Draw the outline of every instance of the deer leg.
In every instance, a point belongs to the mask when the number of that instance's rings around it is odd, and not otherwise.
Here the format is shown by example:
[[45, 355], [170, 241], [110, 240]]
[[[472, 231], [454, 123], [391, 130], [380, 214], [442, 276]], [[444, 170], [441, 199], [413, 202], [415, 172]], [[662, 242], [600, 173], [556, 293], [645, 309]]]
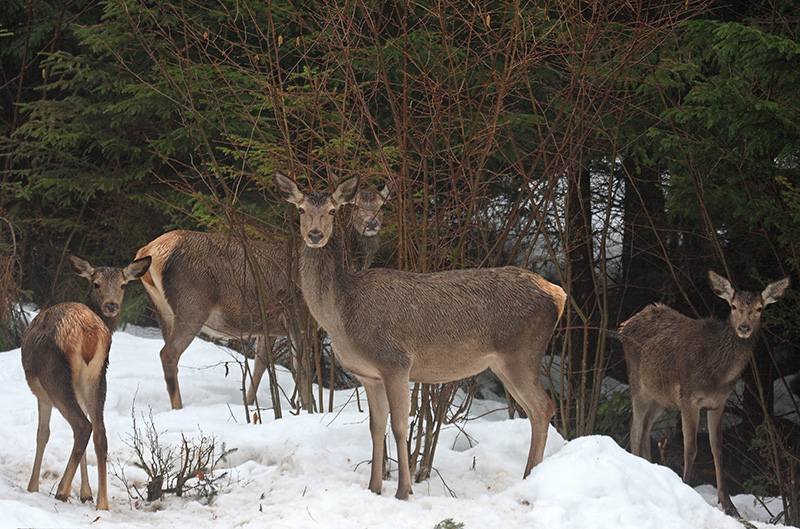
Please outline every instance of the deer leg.
[[724, 479], [723, 468], [722, 433], [722, 421], [725, 408], [724, 404], [716, 409], [709, 409], [707, 412], [709, 431], [710, 443], [714, 461], [718, 494], [718, 499], [726, 514], [733, 516], [739, 516], [738, 511], [732, 502], [727, 490]]
[[[643, 457], [642, 444], [642, 433], [644, 429], [644, 421], [646, 413], [646, 400], [638, 394], [638, 390], [634, 389], [634, 384], [631, 385], [632, 415], [630, 437], [631, 449], [631, 453], [636, 456]], [[650, 460], [650, 453], [644, 458]]]
[[[408, 431], [408, 422], [410, 407], [409, 377], [407, 372], [398, 375], [393, 373], [384, 378], [384, 383], [388, 399], [392, 432], [396, 442], [398, 462], [398, 488], [395, 497], [402, 500], [407, 500], [408, 496], [412, 493], [407, 439]], [[374, 436], [372, 442], [376, 442]]]
[[632, 385], [632, 396], [633, 414], [631, 426], [631, 452], [635, 455], [642, 457], [648, 461], [652, 461], [651, 440], [651, 431], [655, 422], [662, 413], [664, 408], [654, 401], [644, 396], [638, 391], [634, 390]]
[[287, 331], [292, 359], [292, 367], [302, 407], [305, 411], [313, 412], [313, 399], [311, 389], [311, 377], [309, 371], [309, 362], [301, 357], [301, 352], [299, 346], [301, 342], [299, 336], [297, 336], [291, 323], [287, 321], [285, 324]]
[[655, 423], [662, 414], [665, 408], [656, 402], [655, 401], [650, 403], [644, 418], [644, 425], [642, 433], [641, 449], [646, 455], [646, 459], [652, 462], [651, 439], [652, 439], [651, 435], [652, 429]]
[[547, 434], [550, 421], [555, 413], [555, 406], [540, 383], [538, 376], [538, 364], [536, 369], [510, 362], [509, 365], [493, 366], [493, 369], [503, 383], [505, 388], [522, 407], [529, 419], [531, 426], [531, 442], [528, 457], [523, 475], [523, 480], [529, 475], [533, 467], [537, 465], [542, 461], [547, 438]]
[[93, 500], [92, 495], [91, 486], [89, 482], [87, 456], [86, 452], [85, 450], [82, 459], [81, 457], [80, 466], [80, 489], [79, 498], [82, 503]]
[[389, 402], [387, 398], [386, 388], [381, 380], [364, 377], [358, 377], [366, 392], [369, 410], [370, 430], [372, 441], [372, 455], [371, 474], [369, 488], [373, 493], [381, 494], [383, 482], [383, 470], [385, 439], [387, 421], [389, 414]]
[[[182, 409], [182, 400], [177, 376], [178, 374], [178, 361], [185, 350], [194, 339], [202, 327], [202, 323], [197, 323], [190, 325], [182, 321], [178, 321], [177, 316], [172, 331], [168, 335], [164, 336], [165, 344], [160, 353], [161, 362], [165, 380], [171, 403], [172, 409]], [[192, 318], [192, 321], [200, 322], [205, 321], [208, 315], [206, 313], [206, 318]]]
[[274, 351], [276, 340], [275, 338], [270, 337], [270, 347], [266, 347], [266, 337], [260, 337], [258, 343], [257, 351], [254, 361], [254, 366], [251, 375], [251, 383], [246, 396], [246, 401], [249, 406], [254, 404], [258, 388], [268, 365], [268, 360], [267, 356], [270, 350]]
[[75, 473], [84, 456], [87, 444], [92, 431], [92, 425], [86, 417], [75, 399], [74, 394], [70, 394], [70, 399], [66, 402], [62, 403], [58, 408], [72, 428], [73, 432], [73, 448], [63, 475], [57, 489], [56, 499], [63, 501], [67, 501]]
[[50, 433], [49, 425], [51, 417], [52, 406], [43, 402], [41, 399], [37, 399], [38, 403], [38, 420], [36, 452], [31, 476], [27, 490], [30, 492], [38, 492], [39, 488], [39, 480], [43, 455]]
[[109, 506], [107, 492], [107, 460], [108, 446], [106, 430], [104, 422], [104, 406], [106, 394], [106, 383], [104, 375], [98, 382], [94, 389], [92, 397], [92, 406], [90, 411], [92, 424], [94, 446], [97, 461], [98, 483], [98, 494], [96, 504], [97, 510], [108, 510]]
[[684, 440], [684, 468], [683, 481], [688, 485], [691, 476], [692, 468], [697, 452], [697, 432], [699, 420], [699, 409], [691, 405], [684, 404], [681, 409], [681, 415], [682, 429]]

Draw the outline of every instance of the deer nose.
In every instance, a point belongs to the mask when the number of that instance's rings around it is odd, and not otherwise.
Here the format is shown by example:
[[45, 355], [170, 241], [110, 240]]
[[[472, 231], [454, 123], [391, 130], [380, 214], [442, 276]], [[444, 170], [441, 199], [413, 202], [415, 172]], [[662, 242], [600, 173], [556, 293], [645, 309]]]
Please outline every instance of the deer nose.
[[380, 222], [376, 220], [372, 220], [367, 224], [365, 232], [368, 233], [377, 233], [380, 229]]
[[324, 235], [322, 231], [318, 229], [314, 229], [310, 231], [309, 230], [308, 237], [309, 241], [314, 244], [318, 244], [322, 239]]
[[751, 326], [747, 324], [742, 324], [737, 327], [738, 334], [742, 335], [746, 335], [750, 334], [751, 330]]
[[105, 311], [110, 314], [112, 314], [116, 313], [119, 309], [119, 305], [116, 303], [111, 302], [113, 303], [106, 303], [105, 306]]

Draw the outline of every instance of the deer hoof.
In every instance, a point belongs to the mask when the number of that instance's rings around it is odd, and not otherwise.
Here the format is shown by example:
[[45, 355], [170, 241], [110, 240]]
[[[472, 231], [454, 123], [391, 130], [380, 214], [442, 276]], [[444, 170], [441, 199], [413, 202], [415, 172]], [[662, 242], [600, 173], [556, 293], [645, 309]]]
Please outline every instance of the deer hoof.
[[724, 508], [724, 513], [729, 516], [736, 518], [742, 518], [742, 517], [734, 505], [732, 503], [728, 506]]
[[61, 493], [57, 493], [55, 496], [56, 499], [63, 502], [67, 502], [69, 496]]
[[396, 492], [395, 498], [401, 500], [408, 500], [410, 494], [413, 494], [413, 491], [409, 490], [404, 492], [400, 489], [398, 489], [397, 494]]

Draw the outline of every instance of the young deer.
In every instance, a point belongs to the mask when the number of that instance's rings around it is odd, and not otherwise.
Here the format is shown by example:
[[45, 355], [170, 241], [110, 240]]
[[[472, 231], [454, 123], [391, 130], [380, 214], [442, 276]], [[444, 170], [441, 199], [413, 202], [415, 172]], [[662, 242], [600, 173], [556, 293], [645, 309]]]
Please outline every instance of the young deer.
[[[239, 240], [220, 234], [212, 234], [190, 231], [172, 231], [160, 236], [137, 251], [137, 258], [150, 256], [153, 264], [141, 280], [157, 311], [165, 344], [160, 353], [163, 371], [172, 408], [181, 409], [183, 405], [177, 376], [180, 357], [199, 332], [223, 339], [262, 336], [263, 329], [257, 292], [260, 285], [271, 345], [279, 337], [289, 337], [292, 343], [293, 322], [297, 313], [294, 302], [300, 298], [296, 266], [291, 257], [292, 249], [284, 242], [249, 240], [245, 249]], [[358, 253], [353, 259], [364, 269], [370, 265], [377, 249], [383, 213], [382, 209], [388, 198], [388, 187], [379, 194], [369, 189], [358, 196], [351, 218], [350, 236]], [[267, 344], [263, 340], [257, 352], [246, 402], [252, 404], [261, 379], [267, 367]], [[293, 350], [293, 368], [296, 379], [302, 390], [300, 395], [304, 408], [310, 405], [311, 397], [304, 392], [308, 385], [303, 383], [298, 355]]]
[[93, 499], [87, 472], [86, 450], [89, 436], [93, 433], [98, 469], [98, 488], [97, 509], [108, 510], [106, 479], [107, 443], [103, 414], [106, 392], [106, 373], [112, 333], [116, 327], [120, 308], [127, 284], [141, 276], [150, 264], [150, 258], [135, 261], [123, 269], [106, 267], [95, 268], [79, 257], [69, 254], [68, 259], [76, 273], [88, 279], [91, 284], [85, 305], [78, 303], [62, 303], [42, 311], [23, 333], [21, 356], [27, 382], [38, 401], [38, 422], [36, 454], [28, 488], [29, 492], [38, 492], [42, 458], [50, 433], [49, 426], [52, 408], [56, 407], [72, 427], [74, 440], [73, 448], [56, 494], [57, 500], [66, 501], [69, 495], [73, 478], [79, 463], [81, 470], [80, 500], [85, 501]]
[[661, 304], [648, 306], [622, 324], [619, 333], [627, 363], [633, 408], [631, 443], [633, 454], [651, 460], [650, 433], [654, 423], [665, 409], [680, 409], [684, 443], [684, 483], [689, 481], [697, 449], [696, 439], [700, 409], [707, 408], [710, 443], [714, 459], [719, 501], [727, 513], [737, 513], [725, 488], [722, 463], [722, 421], [726, 400], [753, 353], [764, 307], [779, 300], [789, 286], [788, 278], [769, 284], [761, 294], [747, 291], [733, 291], [730, 281], [709, 270], [709, 279], [714, 293], [730, 303], [731, 313], [727, 323], [708, 318], [699, 320], [689, 318]]
[[357, 177], [341, 182], [333, 193], [302, 193], [293, 181], [277, 172], [276, 183], [282, 197], [299, 208], [301, 235], [305, 243], [300, 255], [300, 280], [303, 296], [313, 316], [330, 336], [332, 348], [341, 364], [358, 378], [365, 388], [370, 414], [370, 429], [373, 445], [370, 490], [379, 494], [382, 489], [384, 438], [389, 414], [397, 447], [399, 471], [397, 498], [407, 499], [411, 489], [407, 436], [410, 399], [408, 382], [439, 383], [466, 378], [491, 367], [528, 415], [532, 431], [530, 448], [523, 478], [542, 460], [549, 422], [555, 410], [539, 379], [540, 363], [565, 304], [565, 291], [528, 270], [512, 267], [421, 274], [382, 269], [353, 272], [344, 267], [340, 241], [334, 231], [334, 214], [341, 206], [354, 200], [358, 187]]

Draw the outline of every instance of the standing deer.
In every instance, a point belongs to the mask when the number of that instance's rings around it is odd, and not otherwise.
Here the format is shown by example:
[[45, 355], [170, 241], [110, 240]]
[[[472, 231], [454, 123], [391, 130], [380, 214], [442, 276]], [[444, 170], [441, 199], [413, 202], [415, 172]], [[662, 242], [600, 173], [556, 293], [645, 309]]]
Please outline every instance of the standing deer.
[[[293, 302], [301, 296], [296, 285], [297, 267], [291, 256], [293, 250], [287, 243], [256, 240], [248, 240], [245, 248], [239, 240], [223, 235], [180, 230], [166, 233], [138, 250], [136, 257], [150, 256], [153, 264], [141, 280], [159, 315], [159, 323], [165, 343], [160, 353], [161, 362], [172, 408], [180, 410], [183, 406], [177, 375], [179, 358], [200, 331], [222, 339], [263, 336], [263, 329], [259, 301], [264, 305], [270, 341], [273, 345], [277, 337], [289, 337], [291, 343], [297, 344], [292, 323], [297, 311]], [[389, 194], [388, 187], [379, 193], [369, 190], [362, 192], [354, 203], [350, 229], [350, 236], [358, 253], [354, 259], [363, 269], [370, 265], [377, 250], [384, 206]], [[267, 344], [262, 341], [256, 356], [250, 385], [246, 397], [247, 404], [252, 404], [262, 377], [267, 367]], [[292, 359], [294, 375], [301, 390], [300, 395], [303, 406], [310, 407], [311, 397], [307, 392], [307, 384], [302, 382], [302, 370], [295, 345]], [[259, 286], [263, 299], [258, 299]]]
[[49, 426], [52, 409], [54, 405], [72, 427], [74, 440], [73, 448], [56, 494], [57, 499], [67, 502], [75, 472], [79, 463], [81, 470], [80, 500], [85, 501], [93, 499], [87, 471], [86, 449], [90, 435], [93, 435], [98, 468], [98, 485], [97, 510], [109, 510], [106, 481], [107, 441], [103, 415], [106, 392], [106, 373], [112, 334], [116, 327], [123, 296], [128, 283], [143, 275], [150, 264], [150, 258], [136, 260], [123, 269], [107, 267], [96, 268], [77, 256], [69, 254], [68, 259], [75, 272], [88, 279], [91, 285], [84, 305], [79, 303], [62, 303], [42, 311], [23, 333], [21, 352], [22, 362], [27, 382], [38, 401], [38, 422], [36, 455], [27, 491], [38, 492], [42, 458], [50, 433]]
[[714, 293], [729, 303], [731, 310], [729, 321], [723, 322], [709, 318], [698, 320], [689, 318], [662, 304], [648, 306], [622, 324], [619, 332], [628, 368], [633, 408], [631, 431], [632, 454], [651, 460], [650, 433], [654, 423], [665, 409], [680, 409], [684, 443], [684, 481], [688, 484], [697, 450], [697, 432], [700, 409], [707, 408], [710, 443], [714, 460], [719, 502], [728, 514], [738, 514], [726, 490], [723, 473], [722, 440], [722, 420], [727, 399], [753, 353], [764, 307], [779, 300], [789, 286], [788, 277], [770, 284], [760, 293], [734, 290], [728, 280], [709, 270], [709, 279]]
[[333, 193], [302, 193], [293, 181], [278, 172], [275, 176], [279, 194], [299, 210], [301, 236], [305, 243], [300, 254], [299, 270], [302, 293], [312, 315], [330, 336], [331, 345], [341, 364], [359, 379], [367, 395], [373, 451], [369, 489], [376, 494], [382, 491], [384, 439], [388, 415], [397, 446], [399, 473], [396, 498], [407, 499], [411, 491], [407, 435], [410, 401], [409, 382], [442, 383], [469, 377], [491, 367], [528, 415], [532, 431], [530, 449], [523, 478], [542, 460], [549, 422], [556, 410], [539, 379], [540, 363], [564, 307], [566, 296], [562, 289], [528, 270], [512, 267], [464, 270], [423, 274], [384, 269], [373, 269], [355, 272], [344, 268], [341, 244], [333, 229], [335, 211], [356, 197], [359, 178], [351, 178], [340, 183]]

